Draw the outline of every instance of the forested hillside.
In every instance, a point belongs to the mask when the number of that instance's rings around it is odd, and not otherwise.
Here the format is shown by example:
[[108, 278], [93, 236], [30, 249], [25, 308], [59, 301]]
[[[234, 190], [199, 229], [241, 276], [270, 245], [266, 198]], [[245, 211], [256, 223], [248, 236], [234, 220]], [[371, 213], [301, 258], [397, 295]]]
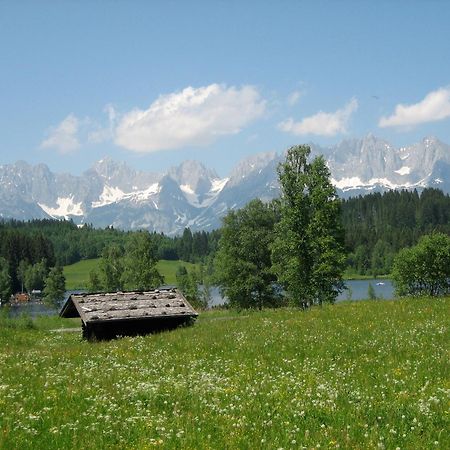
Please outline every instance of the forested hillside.
[[55, 263], [55, 255], [53, 243], [47, 238], [43, 232], [36, 229], [33, 233], [26, 233], [9, 222], [8, 227], [0, 223], [0, 299], [5, 298], [12, 292], [17, 292], [25, 282], [25, 266], [36, 265], [36, 270], [42, 273], [40, 278], [43, 278]]
[[35, 241], [39, 236], [43, 236], [51, 246], [54, 253], [53, 264], [64, 265], [70, 264], [83, 259], [95, 258], [101, 255], [103, 248], [112, 244], [119, 244], [124, 242], [126, 238], [126, 233], [111, 228], [101, 229], [95, 229], [89, 225], [78, 228], [72, 221], [43, 219], [24, 222], [13, 220], [0, 223], [0, 235], [1, 239], [2, 257], [4, 247], [12, 247], [8, 241], [11, 236], [16, 236], [16, 240], [29, 241]]
[[430, 188], [425, 190], [420, 194], [416, 191], [390, 191], [383, 194], [375, 193], [346, 200], [342, 202], [342, 219], [345, 232], [346, 246], [349, 253], [348, 264], [352, 271], [359, 274], [385, 274], [390, 272], [393, 258], [400, 249], [414, 245], [422, 235], [435, 231], [439, 231], [450, 235], [450, 196], [437, 189]]
[[[26, 259], [32, 262], [45, 258], [55, 264], [63, 266], [82, 260], [100, 257], [104, 249], [112, 245], [124, 246], [133, 232], [126, 232], [109, 227], [102, 229], [97, 229], [87, 224], [81, 227], [76, 226], [72, 221], [43, 219], [25, 222], [13, 220], [0, 222], [0, 255], [11, 261], [16, 260]], [[158, 255], [160, 259], [194, 261], [201, 260], [216, 249], [220, 231], [206, 232], [192, 232], [186, 228], [181, 236], [173, 237], [168, 237], [161, 233], [151, 233], [158, 245]], [[45, 247], [47, 253], [35, 249]]]
[[[40, 272], [39, 279], [43, 279], [51, 267], [68, 265], [84, 259], [89, 259], [101, 257], [106, 249], [114, 246], [122, 253], [135, 232], [125, 232], [109, 227], [102, 229], [96, 229], [89, 225], [78, 227], [71, 221], [45, 220], [23, 222], [14, 220], [8, 221], [0, 221], [0, 296], [7, 297], [6, 293], [16, 292], [27, 286], [26, 279], [31, 278], [33, 270]], [[151, 237], [156, 246], [158, 259], [175, 260], [181, 260], [193, 262], [204, 261], [207, 256], [215, 253], [220, 232], [192, 232], [186, 228], [181, 236], [171, 238], [159, 233], [152, 233]], [[30, 282], [34, 288], [41, 288], [42, 282], [34, 283]], [[9, 286], [3, 289], [2, 285]]]

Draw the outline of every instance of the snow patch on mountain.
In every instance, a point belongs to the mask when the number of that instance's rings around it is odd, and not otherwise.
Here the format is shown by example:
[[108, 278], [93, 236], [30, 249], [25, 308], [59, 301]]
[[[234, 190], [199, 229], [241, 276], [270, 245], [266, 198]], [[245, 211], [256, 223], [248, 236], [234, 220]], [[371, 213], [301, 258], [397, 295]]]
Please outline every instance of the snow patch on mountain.
[[362, 181], [359, 177], [344, 178], [340, 180], [331, 179], [332, 184], [338, 189], [345, 193], [354, 190], [364, 190], [371, 191], [377, 188], [388, 189], [392, 190], [405, 189], [422, 188], [427, 186], [431, 175], [430, 173], [428, 176], [414, 183], [408, 182], [397, 184], [386, 178], [372, 178], [366, 181]]
[[187, 185], [180, 185], [180, 189], [185, 193], [190, 195], [195, 194], [195, 193], [191, 186], [186, 184]]
[[108, 205], [119, 201], [124, 198], [126, 194], [122, 190], [117, 187], [113, 187], [105, 185], [102, 192], [98, 200], [91, 203], [92, 208], [96, 208]]
[[410, 167], [406, 166], [404, 166], [399, 169], [400, 170], [393, 171], [401, 176], [408, 175], [412, 172], [411, 171]]
[[196, 194], [194, 190], [190, 185], [186, 184], [179, 186], [181, 191], [183, 192], [184, 196], [188, 202], [190, 204], [195, 207], [201, 207], [201, 203], [199, 201], [198, 195]]
[[218, 193], [220, 193], [223, 189], [229, 180], [228, 176], [227, 178], [220, 179], [216, 179], [212, 180], [212, 183], [211, 192]]
[[348, 178], [343, 178], [340, 180], [336, 180], [332, 178], [331, 179], [332, 184], [337, 188], [342, 190], [345, 191], [351, 189], [355, 189], [360, 188], [365, 186], [365, 183], [358, 177], [352, 177]]
[[196, 208], [205, 208], [211, 205], [216, 199], [225, 186], [229, 179], [230, 178], [219, 179], [218, 177], [213, 179], [208, 179], [210, 186], [209, 192], [203, 193], [194, 191], [196, 190], [191, 185], [187, 184], [183, 184], [179, 185], [180, 189], [183, 193], [188, 203]]
[[153, 183], [146, 189], [126, 194], [126, 198], [129, 198], [137, 202], [143, 202], [152, 198], [154, 195], [159, 193], [161, 188], [160, 187], [159, 183]]
[[137, 190], [130, 192], [125, 192], [118, 187], [113, 187], [105, 185], [101, 194], [98, 200], [91, 203], [91, 208], [98, 208], [106, 206], [111, 204], [120, 202], [126, 200], [137, 202], [143, 202], [148, 200], [160, 191], [159, 183], [152, 183], [148, 188], [141, 190]]
[[39, 207], [44, 211], [50, 216], [54, 218], [59, 218], [63, 217], [67, 219], [71, 216], [83, 216], [84, 212], [82, 208], [82, 202], [76, 203], [74, 201], [74, 197], [73, 196], [69, 197], [58, 197], [56, 201], [57, 207], [51, 207], [41, 203], [38, 203]]
[[380, 186], [384, 188], [391, 189], [399, 189], [405, 187], [405, 188], [410, 187], [408, 184], [404, 185], [401, 185], [393, 183], [393, 182], [386, 178], [371, 178], [366, 185], [369, 189], [373, 186], [373, 187]]

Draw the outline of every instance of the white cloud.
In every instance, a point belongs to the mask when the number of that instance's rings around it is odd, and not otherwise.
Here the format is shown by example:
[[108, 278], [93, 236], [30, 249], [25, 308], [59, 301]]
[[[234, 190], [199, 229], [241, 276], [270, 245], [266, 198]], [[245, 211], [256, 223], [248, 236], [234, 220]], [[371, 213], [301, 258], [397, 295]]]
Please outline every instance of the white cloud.
[[438, 89], [427, 94], [423, 100], [415, 104], [409, 105], [398, 104], [395, 109], [395, 113], [388, 117], [381, 117], [379, 124], [380, 127], [409, 127], [424, 123], [438, 121], [450, 117], [450, 87]]
[[296, 90], [289, 94], [287, 98], [287, 103], [291, 106], [292, 106], [298, 103], [299, 100], [303, 94], [301, 91]]
[[99, 144], [107, 141], [111, 139], [113, 135], [112, 134], [109, 128], [99, 128], [89, 132], [87, 139], [89, 143], [95, 144]]
[[41, 143], [41, 148], [53, 148], [63, 154], [69, 153], [79, 148], [80, 146], [79, 140], [77, 135], [79, 130], [80, 122], [78, 118], [72, 114], [69, 114], [59, 125], [50, 129], [48, 138]]
[[236, 134], [245, 126], [256, 119], [262, 116], [265, 110], [265, 102], [255, 88], [251, 86], [244, 86], [239, 88], [216, 84], [198, 88], [188, 87], [181, 91], [161, 96], [145, 110], [135, 109], [123, 115], [115, 130], [115, 143], [127, 149], [138, 152], [152, 152], [167, 149], [172, 149], [195, 145], [207, 145], [224, 135]]
[[343, 108], [331, 113], [321, 111], [314, 115], [303, 119], [297, 123], [291, 118], [279, 123], [278, 128], [283, 131], [296, 135], [304, 135], [311, 134], [323, 136], [334, 136], [341, 133], [346, 133], [349, 120], [352, 113], [356, 111], [358, 107], [358, 102], [354, 97]]
[[88, 133], [87, 139], [89, 143], [97, 144], [113, 139], [114, 135], [114, 129], [116, 122], [117, 114], [113, 105], [109, 104], [105, 106], [104, 111], [108, 116], [108, 126], [104, 127], [98, 125], [96, 129]]

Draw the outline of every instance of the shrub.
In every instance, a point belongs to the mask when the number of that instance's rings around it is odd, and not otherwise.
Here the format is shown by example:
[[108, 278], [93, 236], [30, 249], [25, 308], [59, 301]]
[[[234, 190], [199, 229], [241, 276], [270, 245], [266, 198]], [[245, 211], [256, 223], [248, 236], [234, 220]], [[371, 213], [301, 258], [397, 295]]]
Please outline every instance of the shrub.
[[401, 250], [396, 257], [394, 263], [392, 276], [397, 295], [403, 296], [408, 295], [416, 296], [420, 295], [437, 296], [446, 295], [450, 293], [450, 237], [442, 233], [434, 233], [422, 237], [417, 245], [413, 247]]

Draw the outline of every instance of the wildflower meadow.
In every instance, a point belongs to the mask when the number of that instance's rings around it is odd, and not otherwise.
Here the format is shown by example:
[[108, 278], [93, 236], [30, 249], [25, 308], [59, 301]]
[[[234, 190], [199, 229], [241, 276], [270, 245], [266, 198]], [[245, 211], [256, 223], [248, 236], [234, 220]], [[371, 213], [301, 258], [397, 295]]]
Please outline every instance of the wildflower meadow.
[[79, 320], [53, 317], [10, 319], [0, 317], [0, 449], [147, 449], [155, 447], [173, 449], [308, 449], [315, 448], [450, 449], [448, 409], [450, 387], [448, 346], [449, 342], [450, 298], [352, 302], [316, 307], [304, 312], [294, 309], [267, 310], [241, 313], [223, 310], [202, 313], [194, 326], [148, 336], [92, 343], [81, 340], [81, 331], [69, 330], [79, 326]]

